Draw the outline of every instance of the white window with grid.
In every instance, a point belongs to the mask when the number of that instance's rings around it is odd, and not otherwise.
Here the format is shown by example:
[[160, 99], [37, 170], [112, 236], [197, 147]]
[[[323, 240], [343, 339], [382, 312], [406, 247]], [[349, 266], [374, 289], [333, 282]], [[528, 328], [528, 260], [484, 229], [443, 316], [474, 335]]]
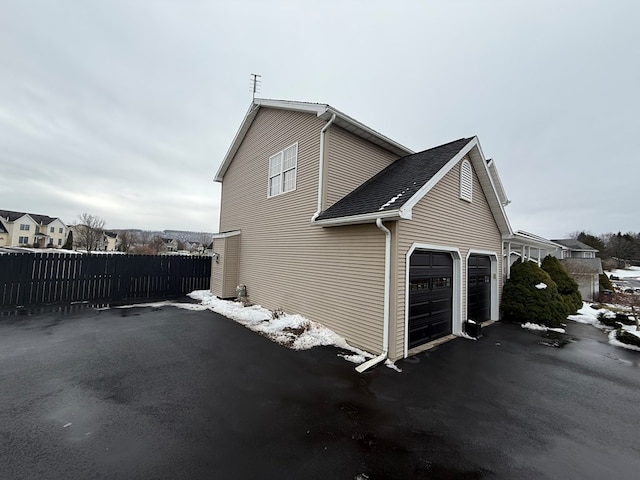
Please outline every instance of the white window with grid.
[[472, 201], [473, 173], [471, 163], [466, 159], [461, 162], [460, 177], [460, 198], [471, 203]]
[[19, 236], [18, 240], [18, 244], [28, 244], [28, 237], [26, 236]]
[[268, 197], [276, 196], [296, 189], [297, 152], [298, 148], [298, 144], [296, 143], [270, 157], [269, 162], [269, 174]]

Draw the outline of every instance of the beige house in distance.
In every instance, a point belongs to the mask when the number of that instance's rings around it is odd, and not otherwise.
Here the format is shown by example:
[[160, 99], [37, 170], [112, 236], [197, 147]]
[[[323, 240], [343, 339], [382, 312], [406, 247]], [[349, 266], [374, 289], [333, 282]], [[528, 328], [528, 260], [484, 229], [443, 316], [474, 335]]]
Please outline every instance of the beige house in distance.
[[222, 184], [219, 234], [214, 235], [211, 292], [222, 298], [236, 297], [236, 286], [245, 284], [249, 301], [267, 308], [301, 314], [338, 332], [351, 344], [391, 360], [406, 357], [463, 333], [467, 318], [482, 322], [498, 319], [503, 275], [503, 238], [515, 238], [504, 210], [508, 202], [493, 162], [486, 160], [477, 137], [463, 138], [417, 154], [327, 104], [256, 99], [252, 103], [214, 179]]
[[[56, 217], [50, 217], [45, 215], [4, 210], [0, 210], [0, 246], [19, 247], [36, 246], [40, 248], [58, 248], [62, 246], [66, 240], [68, 229], [62, 220]], [[3, 229], [6, 233], [2, 233]]]

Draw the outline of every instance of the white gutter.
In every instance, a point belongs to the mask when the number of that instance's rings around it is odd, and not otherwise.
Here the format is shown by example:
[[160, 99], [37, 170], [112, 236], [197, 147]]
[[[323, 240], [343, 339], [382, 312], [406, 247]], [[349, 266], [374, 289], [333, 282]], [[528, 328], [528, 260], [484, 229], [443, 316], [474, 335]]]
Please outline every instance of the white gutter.
[[333, 113], [331, 118], [322, 129], [320, 135], [319, 169], [318, 190], [317, 210], [311, 218], [311, 222], [313, 223], [317, 217], [318, 217], [322, 210], [323, 187], [324, 185], [324, 155], [325, 133], [326, 131], [336, 119], [336, 115], [337, 114]]
[[384, 273], [385, 271], [384, 286], [383, 339], [383, 350], [380, 355], [363, 363], [355, 368], [357, 372], [362, 373], [373, 366], [387, 359], [389, 347], [389, 315], [390, 293], [390, 270], [391, 248], [391, 231], [383, 225], [381, 218], [377, 218], [376, 224], [379, 229], [385, 233], [385, 264]]

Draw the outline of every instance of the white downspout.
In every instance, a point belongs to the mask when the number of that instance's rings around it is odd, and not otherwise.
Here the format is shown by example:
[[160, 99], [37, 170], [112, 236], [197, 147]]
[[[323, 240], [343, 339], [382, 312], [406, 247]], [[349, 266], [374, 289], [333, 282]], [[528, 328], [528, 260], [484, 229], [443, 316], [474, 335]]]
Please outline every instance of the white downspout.
[[311, 222], [313, 223], [321, 212], [322, 210], [322, 202], [323, 194], [324, 178], [323, 180], [324, 172], [324, 155], [325, 133], [328, 128], [329, 128], [336, 118], [336, 114], [334, 113], [331, 118], [322, 129], [320, 135], [320, 143], [319, 166], [318, 193], [317, 206], [317, 210], [311, 218]]
[[391, 231], [383, 225], [381, 218], [376, 218], [376, 224], [379, 229], [385, 233], [385, 245], [384, 290], [383, 335], [383, 350], [380, 355], [365, 362], [355, 368], [357, 372], [361, 373], [375, 365], [387, 359], [389, 347], [389, 316], [390, 294], [390, 271], [391, 249]]

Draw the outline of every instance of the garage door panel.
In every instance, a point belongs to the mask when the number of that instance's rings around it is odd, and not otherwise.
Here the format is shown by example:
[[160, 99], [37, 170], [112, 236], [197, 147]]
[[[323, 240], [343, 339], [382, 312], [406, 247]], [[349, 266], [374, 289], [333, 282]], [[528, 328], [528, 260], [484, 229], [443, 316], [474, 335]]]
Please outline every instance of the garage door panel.
[[468, 287], [467, 318], [477, 321], [485, 321], [490, 319], [491, 313], [491, 260], [489, 256], [483, 255], [470, 255], [468, 262], [467, 276], [468, 280], [467, 283]]
[[422, 251], [416, 251], [411, 255], [409, 274], [409, 344], [410, 348], [446, 335], [452, 332], [453, 260], [450, 253]]

